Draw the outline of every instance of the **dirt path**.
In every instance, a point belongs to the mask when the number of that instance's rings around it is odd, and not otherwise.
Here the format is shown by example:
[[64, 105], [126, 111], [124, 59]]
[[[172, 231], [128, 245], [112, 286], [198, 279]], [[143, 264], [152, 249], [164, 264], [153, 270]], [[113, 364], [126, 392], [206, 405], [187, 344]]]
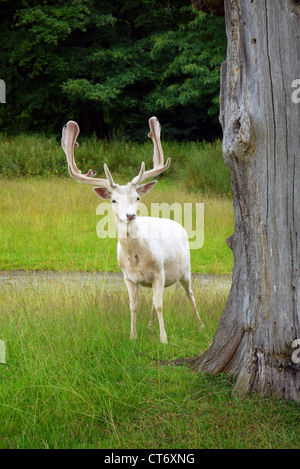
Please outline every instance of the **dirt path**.
[[[120, 285], [125, 286], [122, 273], [118, 272], [75, 272], [53, 271], [32, 271], [15, 270], [11, 271], [0, 271], [0, 288], [7, 285], [14, 285], [17, 287], [26, 287], [31, 285], [35, 286], [42, 285], [49, 283], [63, 282], [68, 284], [73, 283], [81, 285], [81, 286], [85, 284], [96, 285], [101, 284], [109, 287], [120, 286]], [[192, 274], [193, 282], [196, 283], [198, 282], [202, 285], [209, 285], [213, 283], [216, 288], [228, 288], [231, 284], [231, 275]]]

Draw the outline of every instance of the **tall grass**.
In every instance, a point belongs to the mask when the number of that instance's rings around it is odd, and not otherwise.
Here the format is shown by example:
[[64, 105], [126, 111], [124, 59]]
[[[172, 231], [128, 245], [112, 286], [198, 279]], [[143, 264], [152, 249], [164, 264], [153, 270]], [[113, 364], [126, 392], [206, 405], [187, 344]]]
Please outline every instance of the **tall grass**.
[[[163, 142], [165, 156], [173, 158], [169, 171], [159, 179], [164, 178], [183, 181], [187, 190], [190, 190], [218, 195], [231, 196], [230, 173], [223, 160], [221, 142], [212, 143], [189, 143]], [[67, 167], [65, 156], [60, 146], [59, 139], [25, 135], [10, 137], [0, 134], [0, 173], [5, 177], [39, 176], [43, 177], [52, 176], [68, 176]], [[153, 145], [151, 141], [146, 140], [144, 144], [140, 144], [116, 139], [109, 142], [92, 137], [88, 138], [79, 137], [80, 146], [76, 150], [76, 161], [79, 168], [86, 173], [89, 168], [96, 170], [99, 175], [103, 174], [103, 163], [107, 162], [112, 172], [116, 172], [126, 180], [130, 180], [139, 170], [142, 160], [149, 169], [152, 164]]]
[[227, 196], [231, 196], [231, 188], [230, 173], [228, 169], [225, 165], [222, 156], [221, 142], [218, 141], [213, 143], [201, 143], [199, 144], [191, 143], [190, 147], [189, 158], [184, 170], [184, 178], [186, 189], [190, 191], [196, 191], [211, 194], [218, 194]]
[[41, 277], [30, 274], [18, 282], [13, 276], [0, 286], [0, 337], [6, 343], [6, 363], [0, 364], [0, 448], [233, 448], [295, 448], [299, 446], [299, 409], [296, 405], [252, 395], [242, 398], [232, 394], [233, 383], [224, 376], [213, 377], [191, 372], [184, 367], [163, 366], [161, 361], [202, 353], [211, 341], [228, 293], [228, 286], [220, 288], [214, 283], [204, 286], [195, 279], [194, 290], [201, 317], [206, 326], [202, 332], [198, 330], [193, 313], [182, 289], [173, 286], [164, 291], [164, 314], [169, 343], [166, 347], [159, 342], [158, 323], [154, 332], [147, 328], [151, 307], [151, 290], [141, 289], [137, 323], [138, 340], [129, 341], [130, 317], [127, 294], [122, 284], [104, 281], [96, 283], [81, 279]]
[[[191, 308], [182, 290], [177, 285], [166, 289], [164, 296], [164, 318], [169, 341], [168, 347], [160, 344], [158, 326], [153, 333], [147, 327], [151, 306], [151, 290], [141, 289], [137, 326], [138, 341], [129, 341], [130, 317], [127, 294], [123, 282], [111, 282], [93, 275], [87, 280], [81, 273], [69, 275], [65, 271], [117, 271], [116, 239], [99, 239], [96, 235], [96, 207], [99, 201], [91, 189], [68, 179], [65, 158], [57, 140], [40, 137], [23, 136], [12, 139], [2, 135], [0, 139], [0, 238], [0, 270], [64, 270], [60, 277], [29, 273], [20, 278], [13, 273], [1, 272], [0, 293], [0, 338], [6, 344], [6, 363], [0, 363], [0, 448], [299, 448], [299, 406], [253, 395], [242, 397], [232, 395], [233, 383], [225, 376], [213, 377], [191, 372], [183, 367], [163, 366], [162, 361], [201, 354], [211, 343], [228, 294], [229, 284], [221, 288], [215, 283], [205, 285], [194, 279], [194, 291], [200, 315], [205, 325], [203, 332], [198, 330]], [[145, 202], [203, 202], [205, 209], [205, 238], [203, 248], [191, 251], [192, 272], [230, 273], [232, 269], [232, 255], [224, 240], [232, 233], [234, 218], [228, 187], [228, 172], [221, 159], [220, 144], [168, 144], [164, 145], [166, 156], [172, 156], [172, 164], [167, 177], [145, 198]], [[76, 159], [82, 171], [92, 167], [102, 174], [102, 162], [108, 162], [118, 181], [124, 183], [137, 172], [142, 160], [151, 166], [152, 142], [137, 145], [123, 141], [101, 142], [93, 138], [88, 140], [81, 139]]]

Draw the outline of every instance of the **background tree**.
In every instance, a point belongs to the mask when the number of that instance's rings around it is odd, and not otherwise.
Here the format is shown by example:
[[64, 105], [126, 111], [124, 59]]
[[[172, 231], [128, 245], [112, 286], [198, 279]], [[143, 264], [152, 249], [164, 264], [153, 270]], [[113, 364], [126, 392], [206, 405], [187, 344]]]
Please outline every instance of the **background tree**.
[[[173, 136], [199, 140], [200, 135], [210, 137], [219, 133], [218, 114], [219, 110], [220, 65], [225, 58], [226, 40], [224, 18], [220, 18], [200, 12], [192, 20], [177, 29], [156, 35], [153, 40], [152, 56], [162, 72], [158, 83], [153, 94], [155, 104], [159, 111], [164, 116], [167, 134], [177, 133]], [[183, 8], [184, 12], [190, 8]]]
[[292, 82], [300, 76], [299, 56], [300, 4], [294, 1], [254, 0], [249, 1], [225, 0], [225, 13], [228, 42], [227, 59], [221, 69], [221, 109], [220, 116], [223, 128], [223, 149], [224, 159], [231, 172], [235, 220], [234, 234], [227, 241], [234, 253], [234, 264], [232, 288], [211, 346], [202, 356], [186, 360], [192, 368], [215, 374], [223, 372], [236, 378], [235, 390], [243, 393], [254, 390], [264, 395], [274, 394], [288, 399], [299, 400], [300, 370], [298, 360], [293, 359], [293, 341], [300, 338], [300, 270], [299, 247], [300, 219], [300, 174], [299, 131], [300, 105], [292, 101]]
[[197, 138], [219, 134], [220, 128], [217, 122], [219, 86], [219, 67], [225, 56], [226, 42], [224, 22], [223, 18], [215, 18], [196, 11], [191, 7], [189, 0], [126, 0], [113, 2], [90, 0], [38, 1], [12, 0], [0, 0], [1, 26], [0, 77], [5, 80], [7, 87], [7, 104], [0, 107], [0, 126], [7, 131], [33, 131], [59, 132], [64, 122], [70, 118], [78, 119], [83, 133], [90, 134], [95, 131], [100, 137], [125, 129], [131, 139], [144, 138], [144, 132], [140, 133], [140, 121], [146, 121], [149, 115], [158, 114], [162, 123], [169, 121], [166, 136]]

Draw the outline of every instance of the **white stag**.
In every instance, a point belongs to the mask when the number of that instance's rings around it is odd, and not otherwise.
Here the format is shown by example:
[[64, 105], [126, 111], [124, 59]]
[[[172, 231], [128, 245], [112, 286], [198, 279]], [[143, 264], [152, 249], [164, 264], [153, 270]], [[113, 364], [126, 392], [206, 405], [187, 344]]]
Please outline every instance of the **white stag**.
[[164, 158], [160, 138], [160, 125], [156, 117], [151, 117], [149, 121], [150, 131], [148, 137], [152, 139], [154, 146], [153, 169], [145, 171], [145, 163], [143, 162], [138, 176], [134, 177], [131, 182], [126, 185], [119, 185], [114, 182], [108, 167], [104, 164], [106, 179], [94, 178], [96, 172], [89, 170], [87, 174], [81, 174], [76, 165], [74, 158], [74, 146], [78, 146], [76, 139], [79, 133], [79, 127], [76, 122], [70, 121], [63, 127], [61, 143], [67, 158], [70, 176], [82, 183], [99, 186], [93, 189], [99, 197], [111, 200], [115, 217], [118, 235], [118, 262], [123, 272], [129, 295], [131, 315], [131, 338], [137, 338], [136, 325], [136, 315], [138, 304], [138, 285], [152, 287], [153, 291], [153, 303], [149, 326], [153, 328], [156, 312], [158, 317], [160, 330], [160, 339], [162, 343], [167, 343], [167, 337], [164, 326], [163, 313], [163, 296], [164, 288], [174, 284], [179, 281], [183, 287], [192, 306], [199, 324], [201, 328], [202, 326], [191, 287], [190, 262], [190, 253], [187, 233], [181, 225], [172, 220], [152, 217], [141, 217], [137, 216], [138, 203], [140, 196], [146, 194], [158, 181], [154, 181], [139, 185], [143, 181], [156, 176], [170, 167], [170, 158], [164, 165]]

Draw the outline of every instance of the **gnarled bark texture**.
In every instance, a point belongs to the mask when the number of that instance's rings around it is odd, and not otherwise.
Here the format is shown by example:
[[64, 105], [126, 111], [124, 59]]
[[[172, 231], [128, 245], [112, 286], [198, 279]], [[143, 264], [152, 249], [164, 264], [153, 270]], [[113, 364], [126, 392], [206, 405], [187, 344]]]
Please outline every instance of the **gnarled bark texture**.
[[220, 119], [223, 129], [223, 152], [225, 162], [231, 170], [235, 223], [234, 233], [227, 241], [234, 254], [234, 265], [232, 287], [212, 344], [202, 356], [191, 359], [189, 363], [194, 369], [215, 374], [223, 372], [236, 378], [235, 389], [243, 393], [254, 390], [264, 395], [275, 395], [288, 399], [300, 401], [300, 366], [292, 358], [292, 341], [300, 337], [300, 279], [299, 275], [300, 225], [300, 139], [299, 135], [300, 105], [292, 101], [292, 82], [300, 76], [299, 56], [300, 46], [300, 2], [289, 0], [225, 0], [225, 13], [228, 42], [227, 59], [221, 70], [221, 102]]

